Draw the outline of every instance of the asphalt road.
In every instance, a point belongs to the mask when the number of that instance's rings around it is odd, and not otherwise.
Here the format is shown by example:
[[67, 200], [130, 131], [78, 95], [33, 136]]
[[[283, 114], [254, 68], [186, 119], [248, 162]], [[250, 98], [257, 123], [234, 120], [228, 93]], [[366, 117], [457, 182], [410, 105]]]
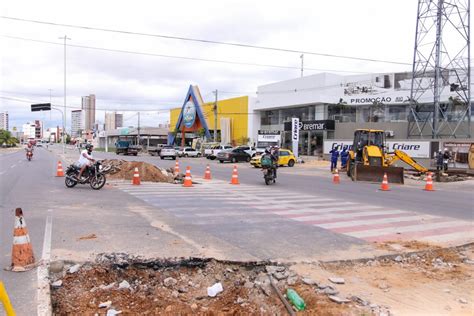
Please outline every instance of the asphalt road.
[[[68, 190], [64, 185], [64, 178], [55, 178], [56, 164], [61, 154], [60, 148], [53, 147], [51, 152], [45, 149], [37, 149], [32, 162], [25, 161], [24, 152], [0, 154], [0, 252], [0, 266], [5, 267], [11, 264], [11, 246], [15, 207], [23, 209], [37, 260], [41, 258], [47, 216], [52, 217], [51, 259], [81, 261], [92, 259], [94, 255], [103, 252], [124, 252], [155, 257], [212, 256], [234, 260], [266, 259], [311, 260], [375, 255], [374, 247], [364, 239], [330, 229], [321, 228], [341, 223], [309, 225], [292, 215], [308, 206], [308, 201], [326, 201], [323, 218], [332, 211], [330, 206], [364, 207], [366, 212], [373, 206], [380, 212], [414, 212], [464, 221], [473, 222], [473, 206], [472, 183], [439, 186], [435, 192], [424, 192], [420, 183], [392, 187], [392, 191], [382, 192], [378, 191], [379, 184], [355, 183], [342, 176], [340, 185], [331, 184], [332, 175], [326, 170], [305, 166], [280, 169], [276, 185], [266, 186], [260, 171], [244, 163], [238, 164], [241, 185], [236, 188], [229, 185], [233, 165], [202, 159], [189, 158], [180, 160], [182, 171], [187, 164], [192, 167], [193, 175], [203, 176], [207, 162], [211, 165], [214, 182], [183, 192], [181, 186], [149, 186], [131, 187], [127, 182], [117, 186], [107, 185], [99, 192], [82, 185]], [[1, 270], [0, 278], [4, 281], [18, 315], [36, 315], [37, 295], [37, 272], [14, 273]], [[128, 156], [119, 159], [146, 161], [162, 167], [174, 167], [174, 161], [143, 155], [138, 157]], [[97, 158], [118, 158], [114, 153], [94, 153]], [[67, 157], [78, 157], [77, 151], [68, 150]], [[97, 237], [92, 239], [79, 239], [92, 233]], [[337, 218], [343, 218], [346, 211], [339, 211]]]

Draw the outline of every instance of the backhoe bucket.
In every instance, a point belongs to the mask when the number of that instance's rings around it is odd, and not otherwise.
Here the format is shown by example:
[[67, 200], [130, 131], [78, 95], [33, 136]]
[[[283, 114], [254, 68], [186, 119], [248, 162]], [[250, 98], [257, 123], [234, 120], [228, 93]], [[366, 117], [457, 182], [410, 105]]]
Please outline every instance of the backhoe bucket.
[[354, 172], [354, 179], [352, 180], [359, 181], [365, 181], [381, 183], [386, 172], [388, 179], [388, 183], [393, 183], [404, 184], [404, 167], [391, 167], [371, 166], [367, 166], [360, 164], [356, 164]]

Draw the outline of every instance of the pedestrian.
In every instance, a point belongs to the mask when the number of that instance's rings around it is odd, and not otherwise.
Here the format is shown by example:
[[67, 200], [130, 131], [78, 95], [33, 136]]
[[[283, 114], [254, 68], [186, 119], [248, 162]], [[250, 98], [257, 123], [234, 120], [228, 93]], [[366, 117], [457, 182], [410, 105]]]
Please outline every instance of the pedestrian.
[[438, 172], [443, 171], [444, 167], [443, 169], [444, 163], [444, 159], [443, 154], [441, 150], [439, 150], [436, 157], [436, 167]]
[[337, 148], [338, 147], [334, 148], [329, 152], [331, 155], [331, 172], [333, 172], [337, 167], [337, 163], [339, 156], [339, 150], [338, 152]]
[[449, 161], [451, 158], [451, 156], [447, 148], [444, 148], [443, 161], [443, 169], [445, 173], [448, 171], [448, 165]]
[[341, 155], [341, 169], [346, 169], [347, 165], [348, 158], [349, 156], [349, 152], [348, 152], [346, 147], [344, 147], [340, 155]]

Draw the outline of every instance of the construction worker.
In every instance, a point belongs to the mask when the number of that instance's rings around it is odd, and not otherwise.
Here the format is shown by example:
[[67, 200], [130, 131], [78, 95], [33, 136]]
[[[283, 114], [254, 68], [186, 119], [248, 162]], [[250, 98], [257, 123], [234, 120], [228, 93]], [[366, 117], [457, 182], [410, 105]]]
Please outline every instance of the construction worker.
[[334, 148], [329, 152], [331, 155], [331, 172], [333, 172], [337, 167], [337, 163], [339, 156], [339, 150], [338, 152], [337, 148], [338, 147]]
[[436, 157], [436, 163], [437, 171], [443, 171], [444, 161], [444, 159], [443, 154], [441, 150], [439, 150]]
[[444, 148], [443, 161], [443, 169], [445, 173], [448, 171], [448, 165], [450, 158], [451, 160], [451, 155], [447, 148]]
[[344, 147], [340, 155], [341, 155], [341, 169], [346, 169], [349, 153], [346, 147]]

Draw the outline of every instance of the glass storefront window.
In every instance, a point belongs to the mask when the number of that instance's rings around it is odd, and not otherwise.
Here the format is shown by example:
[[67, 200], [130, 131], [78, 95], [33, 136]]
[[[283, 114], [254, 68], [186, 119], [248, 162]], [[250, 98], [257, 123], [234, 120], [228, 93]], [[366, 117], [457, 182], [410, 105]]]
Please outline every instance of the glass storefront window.
[[404, 105], [393, 105], [388, 107], [389, 112], [388, 115], [388, 121], [393, 122], [403, 122], [407, 121], [407, 115], [408, 107]]
[[354, 106], [342, 105], [337, 104], [335, 105], [329, 105], [328, 108], [328, 118], [331, 119], [335, 120], [337, 122], [356, 122], [356, 107]]

